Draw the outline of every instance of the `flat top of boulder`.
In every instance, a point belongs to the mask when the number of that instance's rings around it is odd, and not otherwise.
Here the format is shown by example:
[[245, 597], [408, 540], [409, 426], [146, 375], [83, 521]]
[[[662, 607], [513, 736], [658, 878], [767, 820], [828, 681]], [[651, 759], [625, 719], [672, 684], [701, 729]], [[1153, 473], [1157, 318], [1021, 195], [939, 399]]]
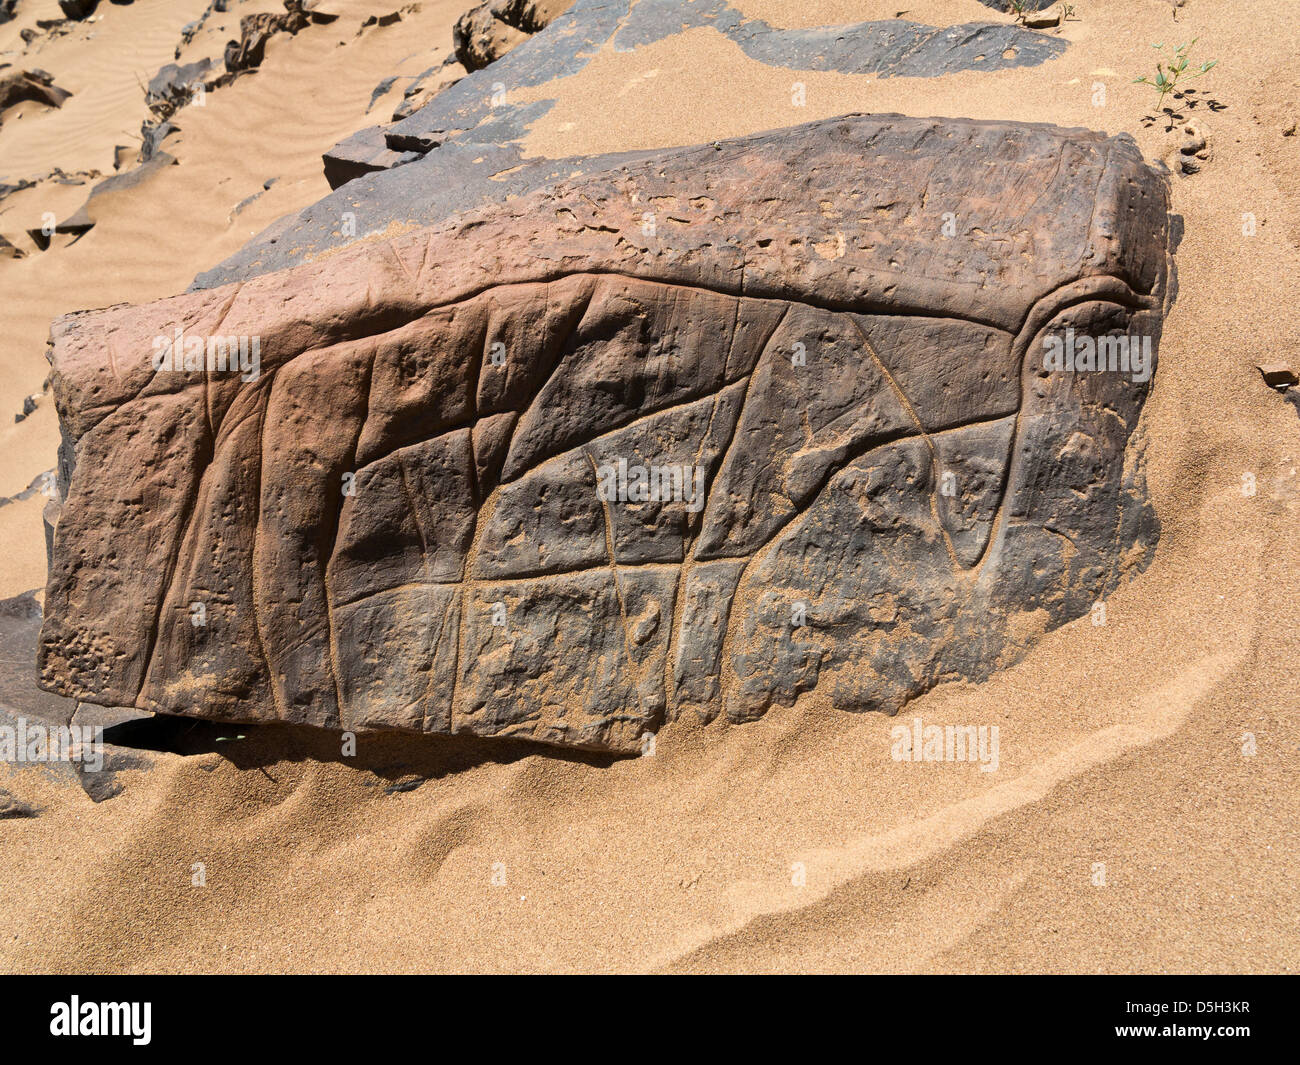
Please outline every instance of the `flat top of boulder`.
[[[359, 300], [369, 321], [413, 308], [414, 292], [438, 293], [437, 302], [450, 302], [498, 284], [560, 276], [613, 258], [641, 277], [837, 307], [919, 309], [1015, 328], [1036, 300], [1061, 283], [1061, 262], [1073, 261], [1072, 277], [1115, 275], [1137, 293], [1151, 293], [1164, 269], [1164, 246], [1124, 236], [1162, 232], [1167, 218], [1161, 182], [1131, 180], [1150, 171], [1131, 138], [1048, 125], [886, 115], [854, 115], [639, 158], [614, 169], [572, 178], [507, 202], [464, 213], [426, 229], [372, 235], [277, 279], [258, 275], [234, 288], [203, 290], [154, 304], [64, 316], [52, 326], [56, 339], [82, 335], [84, 342], [59, 345], [55, 372], [70, 373], [69, 360], [85, 359], [87, 373], [74, 373], [77, 388], [104, 391], [77, 404], [79, 422], [143, 386], [152, 372], [146, 352], [103, 360], [121, 319], [156, 321], [149, 334], [167, 335], [176, 321], [199, 321], [225, 306], [223, 331], [263, 336], [265, 351], [300, 350], [329, 341], [328, 330], [312, 340], [296, 311], [301, 300], [316, 306], [325, 291], [340, 311]], [[350, 289], [362, 262], [386, 258], [393, 263], [393, 285], [382, 292]], [[888, 236], [898, 218], [934, 232], [934, 239], [898, 242]], [[1016, 204], [1014, 233], [998, 232], [992, 220], [1010, 196]], [[664, 213], [663, 235], [643, 235], [646, 208]], [[472, 234], [474, 254], [466, 258], [447, 254]], [[941, 231], [947, 212], [961, 220], [950, 238]], [[1080, 186], [1096, 189], [1096, 201], [1076, 195]], [[823, 202], [841, 205], [832, 217], [822, 215]], [[535, 240], [520, 241], [520, 229], [539, 231]], [[271, 339], [294, 333], [289, 345]], [[943, 143], [942, 152], [920, 150]]]

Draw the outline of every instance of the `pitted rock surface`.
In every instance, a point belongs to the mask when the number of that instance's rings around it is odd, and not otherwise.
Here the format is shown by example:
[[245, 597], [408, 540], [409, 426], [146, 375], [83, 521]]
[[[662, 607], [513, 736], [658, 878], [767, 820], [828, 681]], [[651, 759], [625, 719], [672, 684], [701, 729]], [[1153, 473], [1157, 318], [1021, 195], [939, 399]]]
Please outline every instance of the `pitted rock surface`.
[[[227, 721], [285, 720], [335, 728], [503, 735], [627, 753], [678, 714], [746, 721], [813, 691], [841, 709], [891, 711], [944, 680], [981, 678], [1019, 656], [1038, 634], [1083, 614], [1151, 556], [1159, 529], [1145, 492], [1135, 428], [1150, 381], [1121, 373], [1044, 371], [1045, 336], [1158, 337], [1173, 281], [1167, 187], [1126, 137], [1003, 122], [851, 116], [638, 160], [390, 239], [369, 239], [309, 265], [148, 305], [68, 315], [53, 327], [53, 383], [65, 437], [40, 659], [43, 686], [82, 700]], [[260, 338], [260, 374], [154, 369], [154, 339], [186, 335]]]

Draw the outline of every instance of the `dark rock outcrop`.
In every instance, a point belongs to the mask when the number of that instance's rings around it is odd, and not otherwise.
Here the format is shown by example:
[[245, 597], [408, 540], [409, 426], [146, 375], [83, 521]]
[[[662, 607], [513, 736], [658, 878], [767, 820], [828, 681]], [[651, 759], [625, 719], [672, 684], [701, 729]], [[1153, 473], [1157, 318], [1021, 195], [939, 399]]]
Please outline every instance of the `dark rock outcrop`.
[[513, 105], [501, 103], [492, 86], [500, 84], [510, 91], [578, 73], [603, 46], [625, 51], [652, 44], [692, 28], [707, 27], [727, 37], [751, 58], [770, 66], [796, 70], [916, 77], [929, 77], [973, 69], [990, 71], [1039, 64], [1062, 54], [1066, 42], [1005, 23], [973, 23], [939, 28], [900, 18], [793, 30], [745, 16], [721, 0], [578, 0], [548, 28], [521, 44], [487, 70], [474, 73], [409, 118], [384, 130], [389, 146], [396, 150], [427, 150], [444, 142], [452, 131], [471, 131], [464, 137], [486, 143], [504, 143], [498, 132], [507, 127]]
[[0, 122], [5, 111], [21, 102], [32, 101], [58, 109], [73, 93], [53, 84], [53, 76], [42, 70], [16, 71], [0, 71]]
[[[99, 0], [58, 0], [59, 6], [67, 20], [83, 21], [95, 14], [99, 7]], [[134, 0], [110, 0], [113, 6], [129, 6]]]
[[[175, 158], [169, 154], [155, 149], [151, 151], [148, 161], [128, 171], [116, 174], [96, 183], [92, 188], [85, 202], [74, 214], [58, 222], [53, 228], [53, 233], [62, 234], [81, 235], [93, 228], [97, 221], [97, 200], [105, 194], [139, 186], [176, 162]], [[50, 246], [52, 234], [38, 228], [29, 230], [28, 234], [39, 249], [45, 250]]]
[[67, 18], [74, 20], [83, 20], [93, 15], [98, 5], [99, 0], [59, 0], [59, 7]]
[[[852, 116], [642, 159], [391, 239], [364, 241], [319, 263], [149, 305], [67, 315], [53, 326], [53, 386], [65, 438], [40, 664], [44, 687], [82, 700], [227, 721], [282, 720], [334, 728], [470, 733], [628, 752], [675, 714], [747, 720], [814, 690], [841, 709], [892, 711], [943, 680], [984, 678], [1048, 629], [1083, 614], [1150, 556], [1157, 533], [1133, 436], [1150, 373], [1045, 369], [1048, 346], [1087, 337], [1155, 345], [1172, 287], [1167, 185], [1125, 137], [1015, 123]], [[160, 341], [183, 329], [201, 368], [206, 337], [259, 341], [255, 372], [156, 367]]]
[[[279, 220], [233, 256], [197, 278], [194, 287], [209, 287], [288, 267], [349, 243], [356, 235], [390, 226], [435, 223], [455, 212], [526, 193], [574, 170], [585, 172], [617, 165], [635, 156], [631, 153], [579, 159], [525, 158], [518, 146], [530, 126], [554, 106], [551, 99], [514, 103], [514, 91], [576, 74], [604, 47], [625, 50], [654, 43], [686, 29], [707, 26], [727, 36], [752, 58], [793, 71], [822, 70], [890, 76], [935, 76], [969, 69], [992, 70], [1043, 63], [1063, 53], [1067, 42], [1005, 23], [977, 23], [938, 28], [899, 18], [792, 31], [745, 17], [722, 0], [577, 0], [565, 14], [487, 68], [460, 79], [399, 122], [364, 129], [332, 147], [324, 156], [325, 175], [336, 192], [294, 216]], [[357, 219], [359, 230], [339, 224], [345, 214]]]
[[[1038, 12], [1046, 10], [1059, 2], [1059, 0], [1022, 0], [1021, 5], [1025, 11]], [[1014, 13], [1013, 5], [1006, 0], [979, 0], [986, 7], [1006, 13]]]
[[316, 10], [315, 0], [284, 0], [285, 13], [261, 13], [240, 17], [240, 40], [227, 42], [224, 57], [227, 74], [232, 75], [258, 68], [264, 59], [267, 42], [278, 33], [296, 34], [311, 24], [330, 24], [337, 19], [337, 15]]
[[228, 6], [228, 0], [212, 0], [198, 18], [184, 25], [181, 30], [181, 37], [174, 51], [174, 57], [178, 62], [185, 48], [189, 45], [203, 28], [213, 14], [226, 13]]
[[488, 0], [462, 14], [453, 27], [453, 48], [456, 59], [470, 72], [479, 70], [498, 60], [510, 50], [547, 26], [572, 5], [573, 0]]
[[215, 81], [212, 61], [206, 57], [184, 65], [173, 63], [167, 64], [160, 68], [150, 80], [146, 88], [145, 104], [157, 120], [165, 120], [192, 100], [201, 88], [205, 90], [213, 87]]
[[706, 26], [730, 39], [752, 59], [791, 70], [829, 70], [844, 74], [875, 74], [881, 77], [936, 77], [965, 70], [996, 70], [1036, 65], [1062, 54], [1066, 42], [1004, 23], [991, 22], [939, 27], [898, 18], [794, 31], [743, 15], [723, 0], [578, 0], [546, 30], [517, 47], [487, 70], [470, 75], [410, 117], [382, 131], [393, 151], [429, 151], [455, 132], [481, 143], [505, 143], [503, 135], [524, 116], [520, 109], [499, 101], [494, 84], [514, 90], [577, 74], [605, 44], [621, 51], [653, 44], [685, 30]]

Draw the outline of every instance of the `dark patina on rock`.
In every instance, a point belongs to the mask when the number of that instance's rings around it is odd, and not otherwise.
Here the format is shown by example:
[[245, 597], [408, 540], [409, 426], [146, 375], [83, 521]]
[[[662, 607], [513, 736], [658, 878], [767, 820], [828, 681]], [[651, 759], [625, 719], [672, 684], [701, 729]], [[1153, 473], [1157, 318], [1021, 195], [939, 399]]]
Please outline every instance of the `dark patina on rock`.
[[[294, 266], [390, 225], [431, 225], [456, 213], [537, 190], [564, 176], [610, 169], [647, 152], [634, 151], [556, 159], [525, 155], [521, 143], [529, 128], [556, 105], [552, 97], [514, 103], [516, 90], [556, 83], [556, 95], [563, 95], [562, 81], [580, 72], [603, 49], [628, 52], [703, 26], [724, 36], [753, 60], [792, 71], [831, 71], [880, 77], [937, 77], [962, 71], [988, 72], [1049, 62], [1065, 52], [1067, 41], [1002, 21], [936, 27], [899, 18], [798, 29], [784, 28], [746, 15], [723, 0], [576, 0], [565, 13], [482, 70], [475, 70], [390, 124], [361, 129], [323, 155], [325, 174], [334, 192], [297, 213], [278, 220], [227, 259], [197, 276], [191, 288], [209, 288]], [[554, 6], [501, 0], [523, 22]]]
[[[53, 326], [53, 383], [65, 437], [40, 663], [43, 686], [82, 700], [227, 721], [283, 720], [335, 728], [501, 735], [625, 752], [680, 713], [747, 721], [816, 689], [840, 709], [890, 711], [947, 679], [979, 679], [1020, 655], [1039, 633], [1083, 614], [1150, 556], [1157, 534], [1133, 435], [1150, 380], [1136, 373], [1044, 370], [1045, 337], [1157, 338], [1173, 287], [1167, 186], [1128, 138], [1040, 125], [854, 115], [636, 161], [388, 239], [371, 239], [299, 268], [151, 304], [64, 316]], [[189, 336], [260, 337], [260, 374], [155, 371], [152, 345], [181, 326]], [[702, 471], [660, 499], [597, 491], [610, 470]]]

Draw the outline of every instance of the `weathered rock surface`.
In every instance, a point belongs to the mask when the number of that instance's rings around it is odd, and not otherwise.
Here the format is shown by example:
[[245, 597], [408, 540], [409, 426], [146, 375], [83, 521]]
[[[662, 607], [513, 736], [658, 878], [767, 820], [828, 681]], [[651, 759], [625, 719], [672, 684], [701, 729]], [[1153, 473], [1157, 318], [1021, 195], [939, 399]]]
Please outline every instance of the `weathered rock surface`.
[[[1022, 6], [1026, 12], [1040, 12], [1056, 4], [1060, 0], [1022, 0]], [[1013, 9], [1009, 0], [979, 0], [985, 6], [1006, 13], [1013, 13]]]
[[[77, 703], [37, 689], [33, 667], [42, 608], [31, 592], [0, 601], [0, 749], [20, 737], [30, 740], [38, 730], [48, 737], [71, 725], [77, 725], [83, 737], [100, 728], [103, 744], [95, 756], [72, 761], [63, 746], [51, 751], [49, 741], [38, 741], [37, 760], [31, 760], [32, 750], [19, 739], [16, 746], [24, 752], [5, 750], [0, 760], [0, 774], [21, 788], [24, 773], [37, 773], [52, 782], [82, 789], [97, 803], [122, 793], [119, 770], [147, 768], [150, 755], [119, 746], [116, 741], [123, 722], [138, 721], [150, 716], [138, 712]], [[15, 795], [6, 814], [5, 788], [0, 785], [0, 818], [34, 816], [39, 812]]]
[[145, 104], [157, 120], [166, 120], [192, 99], [201, 87], [210, 89], [215, 84], [212, 61], [206, 57], [197, 61], [182, 65], [175, 63], [166, 64], [151, 78], [146, 88]]
[[543, 29], [572, 5], [573, 0], [488, 0], [464, 13], [453, 26], [453, 50], [458, 61], [470, 72], [482, 69], [498, 59], [518, 44]]
[[[336, 192], [296, 214], [277, 221], [232, 257], [196, 278], [194, 288], [208, 288], [296, 265], [389, 225], [431, 225], [459, 212], [533, 191], [567, 174], [607, 169], [648, 153], [633, 152], [581, 158], [548, 159], [524, 156], [518, 145], [531, 124], [550, 111], [553, 99], [511, 103], [513, 92], [577, 74], [603, 46], [627, 51], [703, 25], [726, 35], [755, 60], [795, 70], [830, 70], [886, 76], [935, 76], [968, 69], [994, 70], [1041, 63], [1060, 55], [1067, 43], [1005, 23], [984, 23], [938, 28], [899, 18], [791, 31], [744, 15], [720, 0], [578, 0], [567, 12], [486, 69], [465, 76], [400, 122], [362, 129], [323, 155], [325, 175]], [[355, 220], [356, 227], [340, 224], [345, 215]], [[506, 87], [505, 101], [494, 87]]]
[[[65, 316], [53, 326], [53, 385], [65, 437], [40, 659], [42, 685], [80, 700], [230, 721], [285, 720], [334, 728], [476, 733], [627, 752], [676, 714], [748, 720], [815, 690], [841, 709], [890, 711], [946, 679], [986, 677], [1048, 629], [1082, 614], [1150, 556], [1157, 533], [1132, 436], [1150, 381], [1117, 372], [1046, 372], [1044, 337], [1157, 337], [1172, 285], [1167, 187], [1127, 137], [1012, 123], [853, 116], [639, 160], [387, 240], [367, 240], [315, 264], [157, 303]], [[259, 374], [154, 369], [155, 337], [258, 337]], [[639, 468], [665, 490], [656, 497], [640, 488]]]
[[[333, 189], [364, 175], [401, 167], [444, 151], [450, 145], [512, 146], [555, 102], [546, 98], [522, 104], [511, 103], [511, 93], [575, 75], [604, 47], [626, 52], [702, 26], [724, 35], [751, 58], [774, 67], [880, 76], [932, 77], [967, 70], [996, 70], [1044, 63], [1063, 53], [1067, 42], [1007, 23], [972, 23], [940, 28], [900, 18], [791, 30], [748, 16], [721, 0], [576, 0], [536, 35], [516, 40], [508, 53], [462, 79], [398, 122], [364, 129], [334, 146], [324, 156], [325, 171]], [[363, 211], [379, 229], [390, 219], [433, 223], [419, 196], [407, 198], [403, 184], [379, 182], [380, 196], [352, 188], [348, 194], [365, 196]], [[203, 285], [246, 277], [253, 256], [241, 253]], [[258, 253], [281, 268], [292, 264], [270, 233], [253, 243]], [[495, 192], [491, 183], [474, 187], [480, 202], [487, 202]], [[308, 254], [320, 248], [295, 240], [289, 245]], [[436, 188], [436, 175], [425, 175], [423, 190]], [[404, 207], [417, 217], [402, 219]]]
[[329, 24], [337, 19], [338, 15], [315, 10], [317, 0], [284, 0], [285, 13], [259, 13], [240, 17], [240, 39], [227, 42], [224, 58], [227, 73], [232, 75], [258, 68], [264, 59], [266, 45], [271, 38], [280, 33], [295, 35], [311, 24]]

